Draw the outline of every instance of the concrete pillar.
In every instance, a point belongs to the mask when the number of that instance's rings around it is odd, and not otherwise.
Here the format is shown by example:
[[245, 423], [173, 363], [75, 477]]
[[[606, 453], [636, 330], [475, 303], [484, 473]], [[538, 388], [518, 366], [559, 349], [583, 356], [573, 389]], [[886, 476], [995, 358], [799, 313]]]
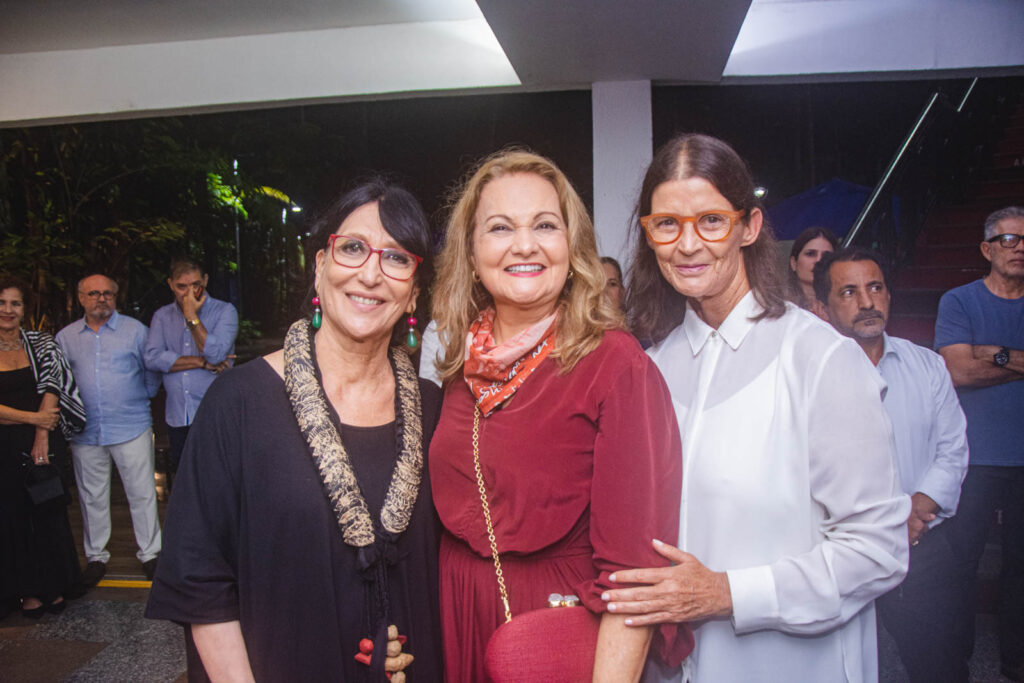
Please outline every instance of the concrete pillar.
[[596, 82], [592, 87], [594, 221], [601, 256], [614, 256], [626, 270], [632, 253], [627, 231], [644, 173], [652, 157], [651, 81], [639, 81]]

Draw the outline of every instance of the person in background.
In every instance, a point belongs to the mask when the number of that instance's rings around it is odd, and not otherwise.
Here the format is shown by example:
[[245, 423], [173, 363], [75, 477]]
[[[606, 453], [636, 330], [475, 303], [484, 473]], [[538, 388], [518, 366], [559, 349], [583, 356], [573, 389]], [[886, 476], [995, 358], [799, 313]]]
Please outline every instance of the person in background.
[[6, 274], [0, 274], [0, 619], [19, 606], [24, 616], [38, 619], [44, 612], [59, 613], [64, 610], [80, 579], [80, 568], [68, 519], [66, 498], [35, 506], [24, 488], [28, 469], [51, 464], [51, 458], [65, 451], [60, 436], [72, 436], [84, 427], [85, 415], [76, 383], [64, 355], [48, 333], [22, 329], [29, 291], [25, 283]]
[[967, 424], [945, 365], [939, 353], [885, 333], [891, 299], [881, 255], [861, 248], [848, 248], [825, 254], [815, 267], [815, 290], [825, 317], [839, 333], [854, 339], [875, 366], [888, 387], [883, 404], [892, 422], [896, 448], [896, 463], [903, 491], [911, 496], [912, 508], [907, 522], [910, 547], [909, 572], [901, 585], [877, 599], [876, 608], [883, 624], [894, 639], [911, 683], [967, 682], [968, 664], [957, 646], [957, 587], [954, 556], [946, 533], [949, 519], [956, 514], [961, 485], [968, 466]]
[[[548, 605], [549, 593], [574, 594], [601, 619], [593, 673], [595, 681], [631, 681], [639, 677], [655, 628], [629, 629], [622, 618], [605, 611], [600, 596], [612, 571], [658, 560], [649, 540], [676, 534], [680, 474], [679, 437], [665, 383], [633, 337], [623, 331], [621, 314], [604, 294], [605, 280], [590, 219], [571, 183], [550, 159], [513, 149], [485, 159], [462, 187], [450, 217], [432, 306], [445, 347], [439, 370], [446, 389], [441, 418], [431, 449], [431, 473], [435, 502], [442, 524], [440, 597], [447, 680], [453, 683], [485, 681], [485, 651], [492, 634], [505, 620]], [[654, 650], [678, 663], [692, 644], [687, 626], [660, 628]], [[495, 569], [499, 561], [505, 579], [500, 593]], [[551, 643], [551, 658], [558, 659], [558, 643]]]
[[625, 298], [625, 289], [623, 280], [621, 267], [617, 260], [611, 257], [605, 256], [600, 259], [606, 279], [604, 291], [609, 298], [615, 308], [622, 311]]
[[437, 368], [437, 363], [442, 360], [443, 347], [437, 332], [437, 321], [432, 319], [424, 330], [422, 337], [420, 360], [418, 372], [419, 376], [432, 382], [440, 387], [441, 381]]
[[147, 329], [144, 324], [117, 311], [118, 284], [100, 273], [85, 276], [78, 284], [78, 298], [85, 316], [62, 329], [55, 338], [67, 358], [80, 387], [86, 414], [85, 430], [72, 437], [73, 462], [83, 519], [84, 550], [88, 562], [83, 575], [83, 585], [93, 587], [105, 574], [110, 555], [107, 546], [111, 532], [110, 494], [111, 460], [116, 465], [128, 500], [138, 550], [137, 555], [147, 578], [152, 579], [161, 547], [161, 539], [154, 477], [155, 461], [150, 399], [159, 388], [159, 375], [146, 371], [143, 359]]
[[813, 276], [814, 265], [827, 253], [834, 252], [838, 247], [838, 240], [830, 229], [823, 227], [809, 227], [802, 231], [794, 241], [791, 249], [789, 263], [788, 298], [802, 308], [809, 311], [816, 305], [817, 299], [814, 291]]
[[172, 262], [167, 282], [175, 300], [154, 312], [145, 346], [145, 362], [148, 369], [162, 374], [166, 397], [165, 417], [170, 444], [170, 459], [168, 463], [168, 482], [172, 479], [177, 469], [190, 426], [203, 397], [217, 375], [229, 368], [234, 357], [234, 344], [238, 329], [238, 313], [232, 304], [211, 297], [207, 290], [208, 276], [197, 262], [185, 258]]
[[981, 253], [990, 263], [990, 273], [983, 278], [946, 292], [940, 300], [935, 332], [935, 347], [946, 362], [967, 418], [970, 464], [962, 489], [958, 514], [949, 523], [948, 534], [957, 557], [962, 600], [956, 617], [962, 627], [961, 646], [968, 659], [973, 653], [977, 573], [995, 510], [1002, 510], [1002, 556], [998, 632], [1002, 674], [1013, 681], [1024, 681], [1024, 421], [1020, 418], [1024, 401], [1024, 305], [1024, 207], [1009, 207], [994, 212], [985, 219]]
[[[197, 652], [190, 649], [189, 677], [218, 680], [383, 682], [387, 665], [392, 683], [443, 681], [437, 597], [437, 530], [425, 457], [440, 407], [440, 390], [418, 378], [405, 349], [394, 346], [431, 275], [431, 238], [425, 213], [409, 192], [383, 180], [371, 178], [341, 195], [315, 224], [310, 242], [317, 250], [310, 296], [316, 312], [290, 326], [283, 350], [245, 364], [218, 379], [199, 408], [167, 515], [166, 548], [147, 606], [146, 616], [189, 624]], [[386, 654], [406, 636], [401, 655]]]
[[[727, 143], [712, 137], [690, 133], [672, 139], [656, 153], [641, 186], [628, 305], [636, 332], [657, 342], [648, 352], [668, 382], [683, 439], [682, 501], [679, 538], [664, 538], [653, 545], [674, 566], [614, 572], [613, 583], [638, 586], [606, 591], [607, 608], [638, 627], [667, 622], [693, 622], [696, 646], [685, 666], [685, 677], [693, 683], [803, 681], [874, 681], [877, 677], [877, 649], [873, 600], [900, 583], [907, 569], [909, 498], [898, 489], [890, 425], [880, 398], [885, 385], [858, 346], [809, 313], [784, 302], [775, 247], [746, 164]], [[679, 680], [680, 670], [650, 671], [651, 680]]]

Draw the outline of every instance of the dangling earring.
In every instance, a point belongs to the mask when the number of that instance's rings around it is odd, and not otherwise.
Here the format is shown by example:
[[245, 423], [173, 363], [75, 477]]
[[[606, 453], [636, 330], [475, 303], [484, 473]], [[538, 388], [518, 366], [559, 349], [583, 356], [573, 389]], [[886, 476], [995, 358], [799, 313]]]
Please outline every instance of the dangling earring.
[[318, 296], [314, 296], [311, 301], [314, 307], [314, 311], [311, 324], [314, 329], [319, 329], [322, 324], [322, 313], [320, 307], [320, 299]]
[[418, 320], [410, 314], [407, 319], [408, 327], [409, 325], [405, 340], [405, 344], [409, 353], [411, 354], [417, 351], [421, 343], [421, 334], [415, 326]]

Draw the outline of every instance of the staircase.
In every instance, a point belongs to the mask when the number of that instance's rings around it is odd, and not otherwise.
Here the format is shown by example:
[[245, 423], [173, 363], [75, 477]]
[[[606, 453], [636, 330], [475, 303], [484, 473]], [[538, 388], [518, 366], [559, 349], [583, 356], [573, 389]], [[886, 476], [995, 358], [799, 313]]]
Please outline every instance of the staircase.
[[1005, 122], [1005, 129], [994, 146], [988, 163], [979, 168], [962, 201], [950, 204], [939, 203], [927, 218], [915, 246], [913, 262], [899, 271], [894, 280], [891, 320], [887, 327], [889, 333], [931, 347], [934, 337], [934, 328], [939, 299], [944, 292], [982, 277], [989, 272], [989, 265], [980, 252], [979, 245], [982, 240], [984, 219], [993, 211], [1011, 205], [1024, 205], [1024, 102], [1018, 102], [1016, 108]]

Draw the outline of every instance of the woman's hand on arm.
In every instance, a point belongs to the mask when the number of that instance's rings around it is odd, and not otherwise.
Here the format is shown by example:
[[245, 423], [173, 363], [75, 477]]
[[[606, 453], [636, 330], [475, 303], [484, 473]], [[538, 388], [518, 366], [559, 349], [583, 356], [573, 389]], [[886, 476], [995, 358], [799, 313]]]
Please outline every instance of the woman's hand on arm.
[[192, 624], [191, 628], [194, 641], [207, 674], [214, 683], [228, 682], [232, 683], [253, 682], [254, 678], [248, 658], [246, 646], [241, 631], [239, 621], [204, 624]]
[[49, 408], [41, 405], [39, 411], [25, 411], [0, 405], [0, 424], [27, 424], [48, 430], [54, 429], [58, 422], [60, 410], [56, 403], [56, 397], [54, 397], [53, 405]]
[[643, 671], [644, 664], [653, 633], [653, 627], [641, 628], [632, 628], [626, 624], [624, 615], [606, 613], [602, 615], [597, 645], [593, 679], [594, 683], [617, 683], [621, 681], [638, 681]]
[[727, 574], [723, 572], [715, 572], [702, 565], [694, 556], [655, 539], [652, 544], [657, 552], [672, 562], [674, 566], [617, 571], [609, 578], [617, 584], [642, 584], [635, 587], [607, 591], [601, 596], [608, 604], [609, 612], [626, 616], [625, 624], [631, 626], [643, 626], [660, 623], [678, 623], [713, 617], [726, 617], [732, 615], [732, 601]]

